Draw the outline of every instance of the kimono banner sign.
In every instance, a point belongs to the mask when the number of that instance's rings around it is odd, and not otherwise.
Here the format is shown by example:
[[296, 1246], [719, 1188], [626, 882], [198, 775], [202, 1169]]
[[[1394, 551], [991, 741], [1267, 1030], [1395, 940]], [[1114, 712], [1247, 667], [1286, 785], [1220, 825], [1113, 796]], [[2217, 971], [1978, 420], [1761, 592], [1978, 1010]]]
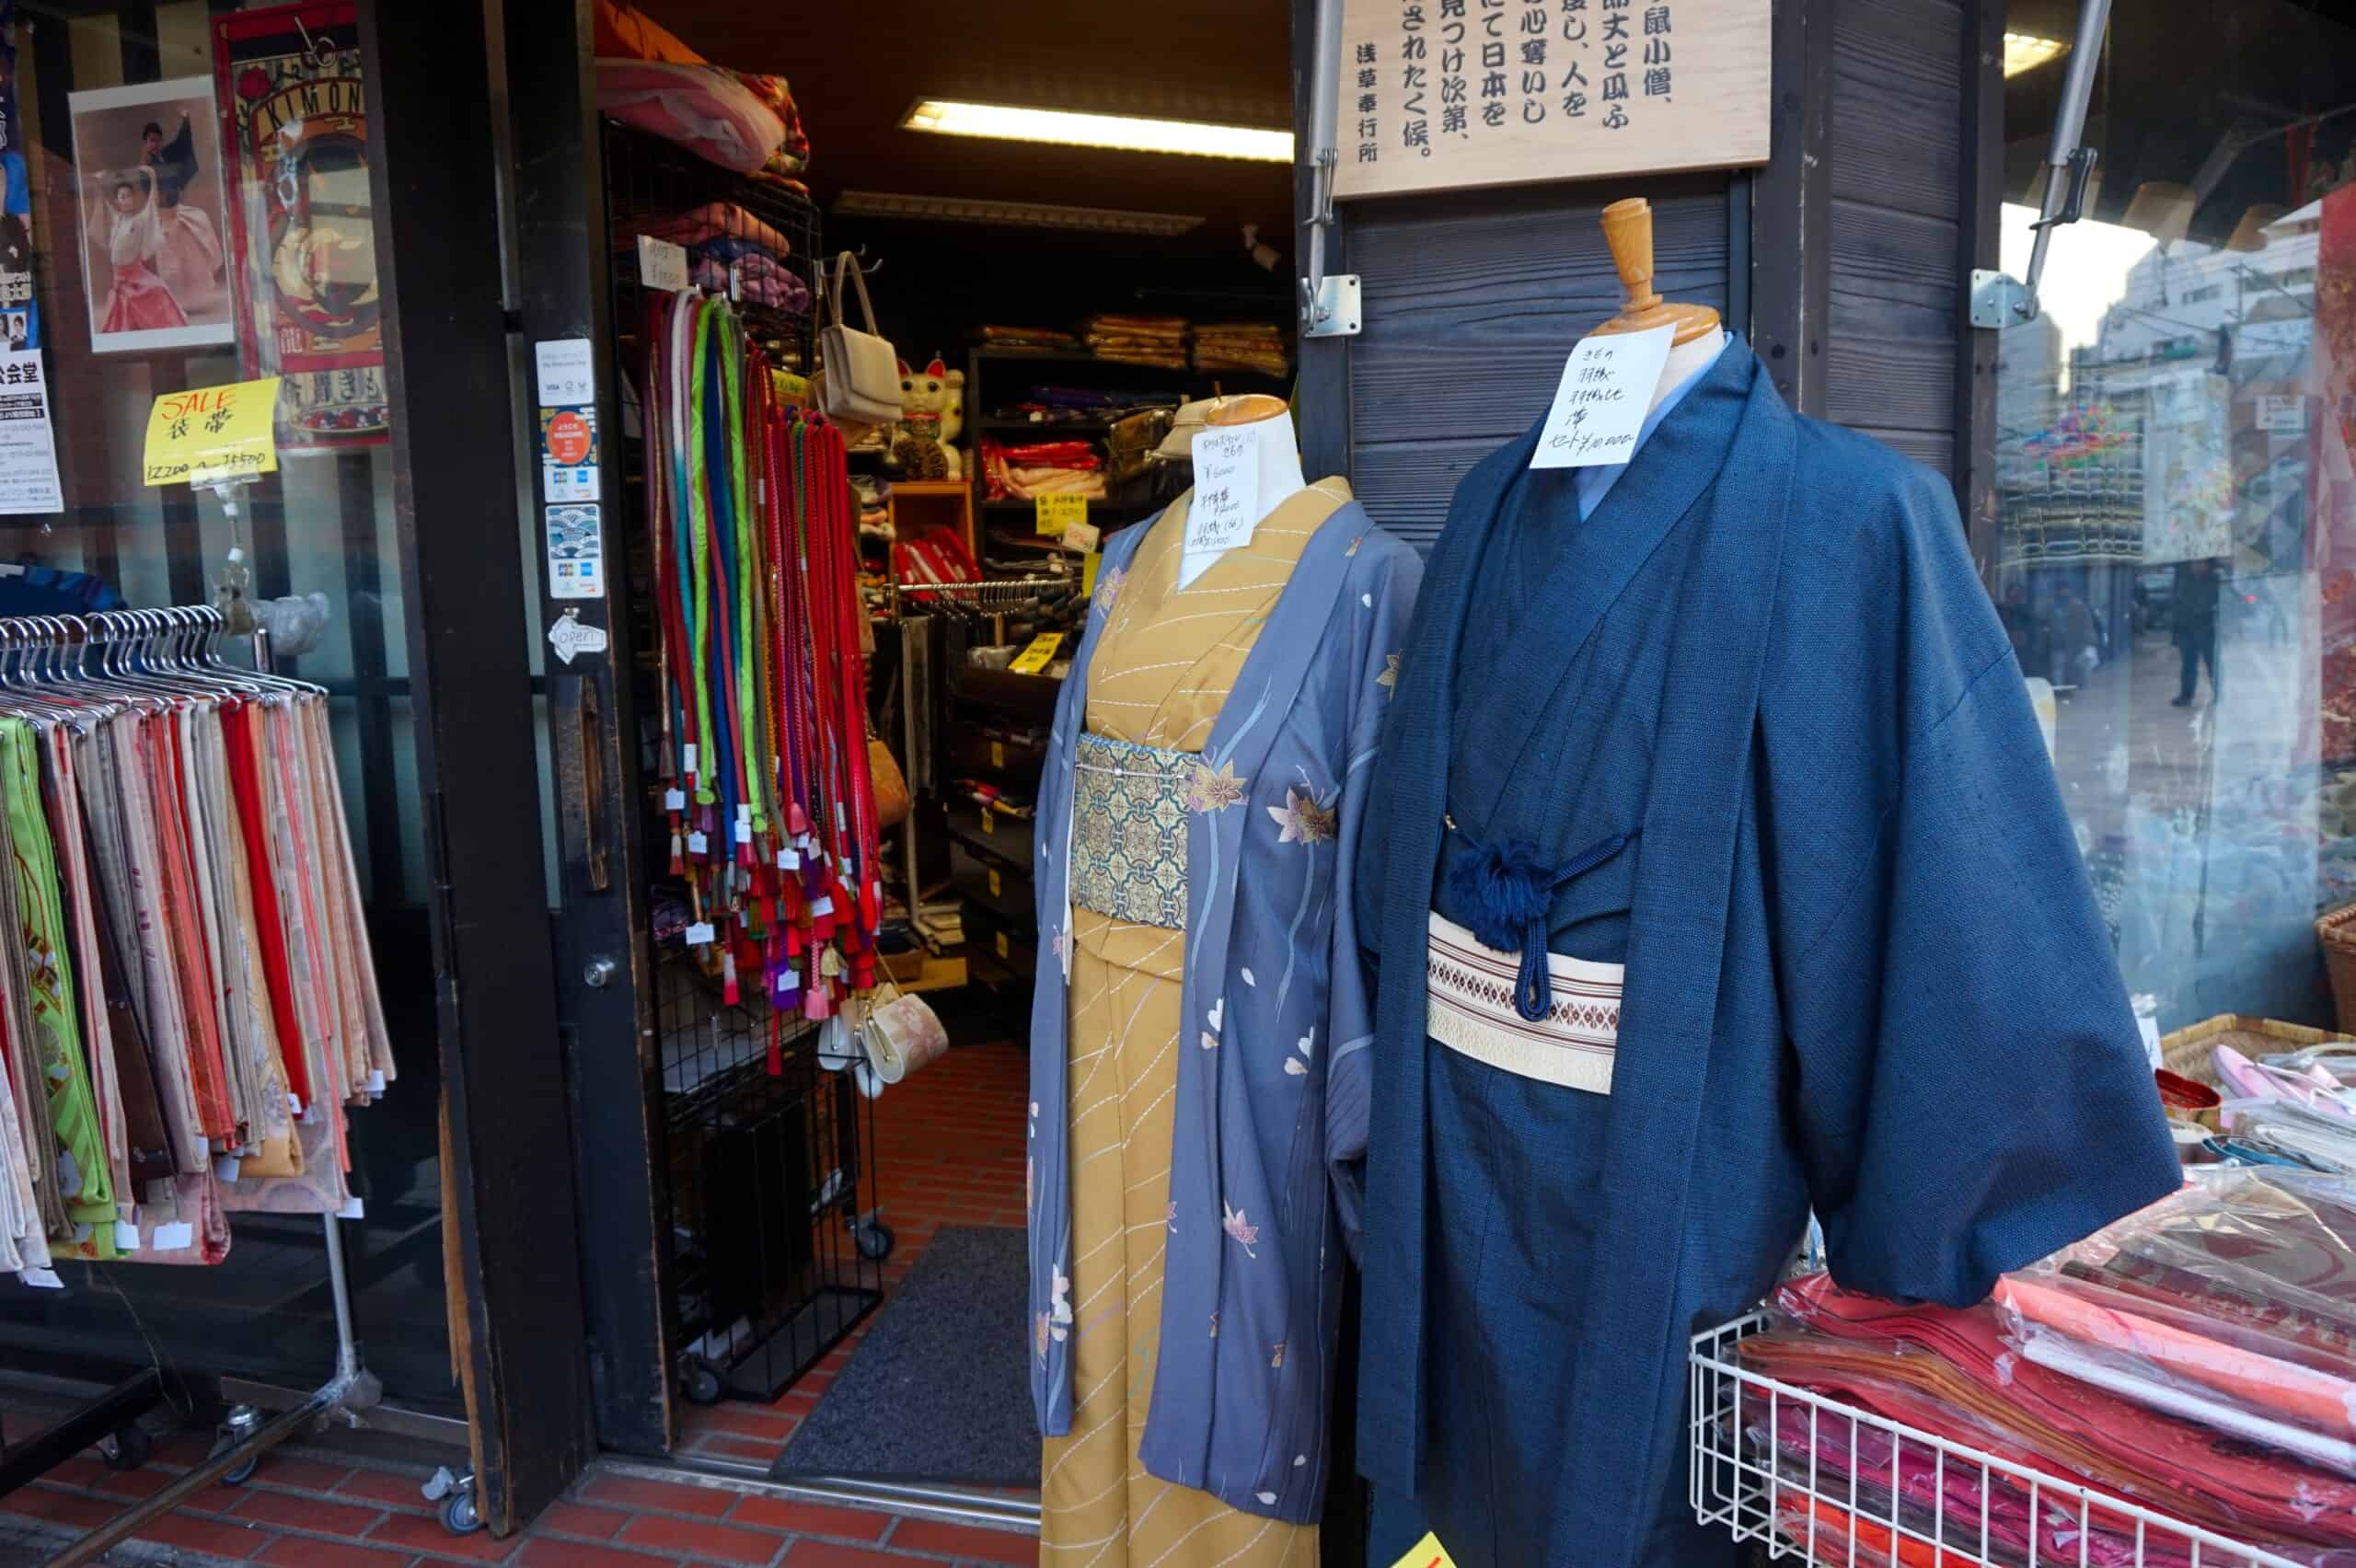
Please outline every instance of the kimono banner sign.
[[1769, 157], [1771, 0], [1343, 0], [1343, 44], [1333, 137], [1339, 155], [1334, 194], [1339, 199], [1758, 164]]
[[225, 14], [214, 18], [217, 98], [237, 178], [232, 211], [242, 354], [247, 375], [282, 374], [286, 385], [284, 449], [301, 450], [383, 442], [387, 436], [380, 295], [375, 255], [356, 8], [351, 0], [318, 2]]

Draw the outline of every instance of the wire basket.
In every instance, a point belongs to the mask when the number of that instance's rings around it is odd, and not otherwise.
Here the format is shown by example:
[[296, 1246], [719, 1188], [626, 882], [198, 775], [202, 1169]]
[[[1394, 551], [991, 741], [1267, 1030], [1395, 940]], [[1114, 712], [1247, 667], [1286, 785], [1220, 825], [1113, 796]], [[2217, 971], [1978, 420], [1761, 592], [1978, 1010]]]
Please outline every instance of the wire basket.
[[[1763, 1543], [1771, 1559], [1795, 1558], [1838, 1568], [2086, 1568], [2116, 1561], [2092, 1549], [2096, 1528], [2133, 1550], [2132, 1563], [2176, 1568], [2299, 1568], [2292, 1561], [2169, 1517], [2108, 1493], [2059, 1481], [1978, 1450], [1745, 1369], [1737, 1354], [1741, 1341], [1769, 1326], [1761, 1310], [1692, 1338], [1690, 1360], [1691, 1506], [1703, 1525], [1724, 1525], [1739, 1539]], [[1805, 1435], [1805, 1455], [1796, 1456], [1766, 1434]], [[1865, 1478], [1877, 1468], [1901, 1481], [1895, 1490]], [[1911, 1473], [1928, 1483], [1929, 1502], [1903, 1481]], [[2032, 1526], [2008, 1532], [2006, 1517], [2024, 1514]], [[1977, 1506], [1955, 1507], [1958, 1498], [1977, 1498]]]

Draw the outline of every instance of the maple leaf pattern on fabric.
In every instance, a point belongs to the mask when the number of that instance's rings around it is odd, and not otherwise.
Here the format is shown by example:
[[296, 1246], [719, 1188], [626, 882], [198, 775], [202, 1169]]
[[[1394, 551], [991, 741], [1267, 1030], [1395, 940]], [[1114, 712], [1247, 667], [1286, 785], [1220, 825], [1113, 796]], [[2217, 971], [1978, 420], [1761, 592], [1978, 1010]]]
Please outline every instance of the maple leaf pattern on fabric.
[[1224, 1213], [1223, 1228], [1228, 1235], [1243, 1246], [1248, 1257], [1256, 1258], [1256, 1253], [1253, 1250], [1259, 1238], [1260, 1227], [1248, 1222], [1244, 1212], [1228, 1205], [1222, 1201]]
[[1281, 828], [1279, 842], [1312, 844], [1332, 839], [1335, 835], [1338, 818], [1335, 811], [1288, 787], [1286, 805], [1265, 808]]
[[1188, 781], [1185, 796], [1187, 806], [1194, 813], [1207, 813], [1222, 810], [1244, 801], [1248, 778], [1237, 778], [1231, 761], [1222, 765], [1215, 771], [1206, 764], [1197, 762]]

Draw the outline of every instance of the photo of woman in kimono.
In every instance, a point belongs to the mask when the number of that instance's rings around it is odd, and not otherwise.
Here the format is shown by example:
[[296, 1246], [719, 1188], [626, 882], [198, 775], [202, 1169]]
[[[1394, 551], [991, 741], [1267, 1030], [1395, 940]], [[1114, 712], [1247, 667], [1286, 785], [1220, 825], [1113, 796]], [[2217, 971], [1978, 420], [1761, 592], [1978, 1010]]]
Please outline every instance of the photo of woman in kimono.
[[84, 213], [79, 237], [92, 349], [98, 352], [150, 351], [235, 342], [234, 309], [218, 222], [226, 202], [209, 78], [191, 77], [78, 91], [69, 95], [73, 144], [81, 161], [79, 186]]
[[162, 248], [156, 269], [186, 315], [201, 315], [225, 297], [225, 253], [213, 218], [203, 208], [188, 200], [189, 188], [200, 173], [191, 118], [183, 112], [176, 134], [167, 143], [160, 123], [150, 120], [142, 127], [142, 162], [153, 174]]
[[113, 272], [101, 316], [101, 330], [110, 333], [183, 328], [189, 319], [156, 265], [164, 251], [164, 237], [155, 202], [155, 175], [144, 167], [106, 181], [107, 203], [92, 212], [93, 241], [101, 247]]

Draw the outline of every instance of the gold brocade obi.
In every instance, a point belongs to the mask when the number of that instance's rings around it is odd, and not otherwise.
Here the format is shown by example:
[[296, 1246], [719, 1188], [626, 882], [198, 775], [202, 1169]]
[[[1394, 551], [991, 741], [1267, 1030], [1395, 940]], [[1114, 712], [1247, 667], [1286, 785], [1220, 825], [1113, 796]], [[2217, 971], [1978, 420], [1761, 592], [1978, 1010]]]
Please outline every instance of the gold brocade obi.
[[1187, 905], [1186, 881], [1187, 782], [1200, 760], [1199, 754], [1149, 747], [1082, 733], [1076, 747], [1069, 877], [1073, 904], [1109, 917], [1177, 930], [1184, 928]]

